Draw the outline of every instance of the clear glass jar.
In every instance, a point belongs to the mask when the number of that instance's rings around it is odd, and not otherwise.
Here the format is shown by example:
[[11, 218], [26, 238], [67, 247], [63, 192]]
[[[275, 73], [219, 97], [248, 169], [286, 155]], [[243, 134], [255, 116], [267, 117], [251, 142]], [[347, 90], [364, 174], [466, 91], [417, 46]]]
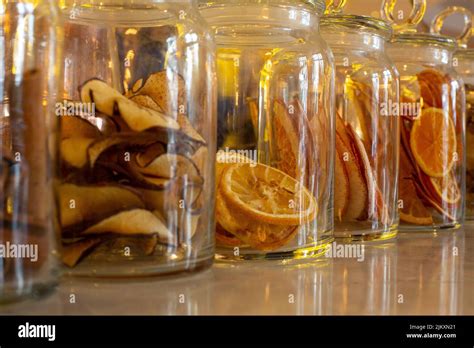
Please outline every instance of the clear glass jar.
[[399, 102], [399, 81], [397, 71], [385, 53], [386, 42], [391, 38], [392, 30], [386, 22], [370, 17], [339, 14], [335, 12], [323, 17], [321, 24], [321, 32], [334, 54], [336, 70], [336, 148], [335, 175], [335, 236], [350, 241], [383, 240], [395, 237], [397, 233], [398, 221], [397, 194], [398, 177], [399, 129], [399, 119], [396, 106]]
[[218, 144], [216, 186], [216, 234], [219, 259], [299, 258], [322, 255], [333, 238], [332, 191], [333, 151], [334, 144], [333, 103], [334, 74], [331, 53], [319, 34], [319, 20], [324, 10], [324, 3], [319, 0], [292, 1], [282, 0], [218, 0], [201, 2], [201, 12], [213, 29], [217, 42], [218, 88]]
[[63, 13], [65, 18], [64, 99], [62, 107], [57, 110], [61, 115], [61, 163], [62, 179], [58, 189], [60, 205], [64, 263], [74, 275], [116, 277], [157, 275], [199, 270], [211, 266], [214, 254], [214, 179], [216, 103], [215, 94], [215, 47], [207, 27], [192, 0], [162, 1], [90, 0], [64, 4]]
[[466, 94], [466, 189], [466, 207], [465, 218], [468, 220], [474, 220], [474, 49], [467, 49], [467, 44], [471, 36], [472, 28], [472, 14], [468, 9], [457, 6], [451, 6], [440, 12], [434, 19], [431, 26], [431, 32], [440, 34], [446, 18], [452, 15], [461, 14], [464, 20], [464, 28], [460, 35], [456, 38], [458, 43], [458, 49], [454, 52], [453, 65], [455, 70], [463, 80]]
[[53, 289], [57, 281], [56, 234], [57, 211], [55, 206], [53, 180], [56, 176], [57, 122], [54, 112], [60, 78], [60, 65], [61, 31], [58, 25], [58, 10], [54, 1], [33, 1], [19, 0], [3, 2], [0, 6], [0, 14], [2, 21], [0, 32], [0, 43], [2, 58], [0, 85], [2, 100], [0, 115], [0, 271], [0, 302], [10, 301], [29, 296], [43, 295]]
[[440, 35], [416, 33], [410, 30], [397, 33], [387, 51], [396, 65], [400, 75], [400, 100], [401, 132], [399, 196], [400, 220], [400, 230], [436, 230], [458, 228], [463, 220], [465, 181], [465, 97], [463, 83], [453, 68], [453, 56], [456, 46], [454, 39]]
[[457, 72], [461, 77], [464, 83], [466, 98], [466, 209], [465, 216], [466, 220], [474, 220], [474, 49], [461, 49], [456, 51], [454, 56], [455, 68]]

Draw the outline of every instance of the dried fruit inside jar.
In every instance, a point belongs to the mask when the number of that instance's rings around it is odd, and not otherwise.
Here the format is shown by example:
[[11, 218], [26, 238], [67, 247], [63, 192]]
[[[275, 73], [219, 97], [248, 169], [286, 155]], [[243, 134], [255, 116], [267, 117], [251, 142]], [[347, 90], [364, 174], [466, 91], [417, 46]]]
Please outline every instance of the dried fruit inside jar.
[[[203, 238], [199, 233], [202, 213], [208, 203], [208, 194], [204, 192], [209, 173], [206, 168], [208, 161], [208, 144], [201, 134], [193, 126], [185, 113], [179, 111], [170, 101], [185, 105], [184, 81], [180, 75], [163, 70], [138, 81], [125, 95], [98, 79], [92, 79], [80, 85], [80, 100], [63, 104], [72, 111], [61, 117], [61, 141], [60, 146], [62, 181], [57, 187], [60, 206], [60, 220], [63, 245], [63, 262], [70, 267], [75, 267], [82, 262], [89, 261], [151, 260], [178, 261], [187, 255], [198, 253], [195, 249]], [[177, 86], [178, 99], [170, 98], [170, 75]]]
[[474, 85], [467, 84], [465, 85], [467, 106], [466, 107], [466, 153], [467, 161], [466, 168], [467, 166], [466, 175], [466, 218], [470, 220], [474, 218], [474, 149]]
[[[338, 67], [336, 131], [335, 194], [334, 205], [337, 237], [357, 239], [376, 239], [393, 237], [396, 220], [395, 194], [397, 171], [398, 142], [397, 138], [398, 122], [392, 103], [396, 105], [395, 79], [390, 80], [383, 86], [374, 85], [366, 79], [362, 68], [357, 68], [349, 74], [346, 67]], [[386, 74], [391, 74], [387, 67]]]
[[464, 145], [463, 140], [462, 111], [456, 100], [445, 104], [444, 100], [450, 101], [456, 93], [457, 82], [448, 75], [439, 71], [429, 68], [421, 71], [415, 76], [402, 80], [402, 102], [418, 103], [421, 107], [419, 113], [415, 115], [402, 115], [401, 142], [400, 185], [400, 216], [402, 224], [418, 226], [438, 226], [443, 227], [456, 226], [460, 222], [462, 207], [462, 170]]

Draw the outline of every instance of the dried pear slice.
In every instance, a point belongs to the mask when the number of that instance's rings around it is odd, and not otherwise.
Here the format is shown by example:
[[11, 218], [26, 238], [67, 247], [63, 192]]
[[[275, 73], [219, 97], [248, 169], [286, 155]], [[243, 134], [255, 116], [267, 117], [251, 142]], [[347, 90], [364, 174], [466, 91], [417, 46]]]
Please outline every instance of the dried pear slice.
[[137, 95], [130, 97], [130, 101], [131, 100], [139, 105], [153, 110], [162, 113], [164, 113], [163, 109], [150, 97], [147, 95]]
[[88, 152], [90, 167], [94, 167], [97, 160], [102, 154], [111, 148], [115, 146], [122, 145], [129, 147], [147, 147], [157, 142], [157, 136], [152, 133], [144, 133], [146, 132], [138, 134], [134, 133], [122, 133], [118, 134], [105, 138], [100, 139], [91, 144], [88, 150]]
[[135, 94], [146, 95], [150, 96], [161, 108], [166, 114], [171, 115], [175, 114], [180, 106], [185, 106], [185, 83], [183, 78], [175, 73], [164, 70], [150, 75], [145, 82], [139, 81], [132, 88]]
[[95, 141], [95, 139], [85, 138], [68, 138], [62, 140], [60, 145], [60, 149], [61, 157], [66, 163], [73, 167], [78, 168], [83, 168], [87, 164], [88, 160], [88, 149], [91, 144]]
[[137, 164], [141, 167], [145, 167], [149, 165], [154, 159], [161, 155], [166, 153], [166, 150], [163, 144], [159, 143], [155, 143], [147, 148], [142, 152], [136, 154], [136, 160]]
[[91, 123], [85, 119], [78, 116], [60, 116], [61, 139], [65, 139], [74, 137], [89, 138], [97, 138], [101, 136], [100, 130]]
[[199, 171], [196, 166], [191, 160], [186, 157], [181, 155], [171, 154], [163, 154], [155, 159], [145, 167], [139, 167], [140, 172], [145, 175], [164, 178], [172, 178], [181, 177], [186, 175], [192, 178], [199, 175]]
[[110, 250], [125, 250], [125, 248], [129, 248], [130, 252], [130, 256], [149, 256], [154, 253], [159, 240], [157, 235], [153, 235], [151, 236], [129, 237], [121, 237], [113, 239], [103, 244]]
[[183, 133], [185, 133], [188, 137], [197, 142], [203, 145], [206, 145], [206, 141], [204, 139], [196, 130], [192, 125], [188, 117], [184, 115], [178, 115], [177, 121]]
[[61, 256], [62, 262], [67, 266], [71, 268], [75, 267], [79, 262], [79, 261], [85, 257], [87, 253], [97, 246], [102, 240], [101, 238], [91, 238], [83, 240], [74, 243], [68, 244], [63, 246]]
[[60, 216], [61, 227], [66, 228], [78, 224], [89, 222], [94, 223], [121, 211], [139, 208], [144, 208], [144, 203], [139, 194], [125, 187], [113, 186], [79, 186], [72, 184], [62, 184], [59, 188]]
[[173, 119], [151, 109], [143, 107], [132, 101], [127, 98], [101, 80], [93, 79], [87, 82], [80, 88], [81, 100], [87, 103], [95, 103], [97, 110], [109, 116], [113, 116], [117, 114], [122, 118], [130, 129], [137, 132], [143, 131], [155, 127], [162, 127], [177, 130], [180, 128], [179, 124]]
[[171, 239], [172, 235], [163, 222], [155, 215], [148, 210], [138, 209], [122, 212], [107, 218], [85, 230], [81, 235], [97, 235], [111, 233], [123, 235], [150, 235], [157, 234], [162, 241], [166, 241]]

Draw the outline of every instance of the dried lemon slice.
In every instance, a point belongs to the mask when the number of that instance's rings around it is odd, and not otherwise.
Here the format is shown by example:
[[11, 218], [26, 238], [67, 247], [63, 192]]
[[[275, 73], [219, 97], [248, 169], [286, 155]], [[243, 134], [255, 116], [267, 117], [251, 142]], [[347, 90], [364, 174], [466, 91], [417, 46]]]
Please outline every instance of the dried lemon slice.
[[219, 187], [228, 206], [243, 215], [257, 221], [275, 225], [299, 225], [314, 220], [317, 213], [317, 204], [313, 195], [300, 183], [288, 175], [277, 169], [261, 164], [234, 164], [225, 169]]

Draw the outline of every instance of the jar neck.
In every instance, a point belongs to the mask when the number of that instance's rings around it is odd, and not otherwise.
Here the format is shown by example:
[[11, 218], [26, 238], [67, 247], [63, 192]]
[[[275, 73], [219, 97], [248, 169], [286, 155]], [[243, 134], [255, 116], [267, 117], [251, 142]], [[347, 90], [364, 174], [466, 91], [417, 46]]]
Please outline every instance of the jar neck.
[[347, 50], [354, 51], [375, 51], [383, 52], [385, 49], [385, 39], [378, 35], [371, 33], [350, 32], [344, 31], [339, 31], [335, 30], [329, 26], [323, 26], [321, 29], [321, 34], [334, 53], [341, 52], [347, 52]]
[[315, 28], [319, 30], [319, 14], [315, 11], [311, 11], [294, 6], [284, 6], [258, 3], [245, 5], [240, 5], [236, 3], [231, 3], [227, 5], [203, 7], [200, 12], [210, 25], [216, 29], [224, 27], [229, 28], [233, 28], [234, 33], [238, 35], [239, 27], [252, 26], [264, 26], [273, 28], [306, 30], [309, 32]]
[[449, 49], [430, 45], [422, 46], [418, 44], [414, 44], [412, 45], [404, 43], [393, 43], [388, 46], [387, 51], [389, 56], [395, 63], [399, 62], [414, 63], [427, 64], [441, 66], [447, 66], [452, 64], [453, 52]]

